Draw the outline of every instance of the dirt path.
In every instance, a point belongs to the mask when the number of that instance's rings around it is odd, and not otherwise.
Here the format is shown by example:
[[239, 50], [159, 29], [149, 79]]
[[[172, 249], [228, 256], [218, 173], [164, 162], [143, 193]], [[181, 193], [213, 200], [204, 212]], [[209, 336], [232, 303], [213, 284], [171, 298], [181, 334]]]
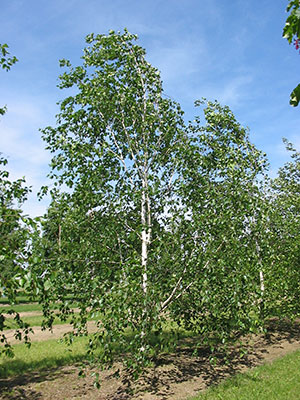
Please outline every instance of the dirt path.
[[[181, 346], [177, 353], [160, 357], [155, 367], [142, 376], [134, 387], [135, 395], [129, 395], [126, 391], [126, 385], [114, 378], [111, 371], [101, 372], [102, 387], [99, 391], [93, 387], [93, 378], [89, 376], [78, 380], [78, 369], [74, 367], [65, 367], [36, 373], [32, 373], [19, 377], [0, 380], [0, 400], [59, 400], [63, 399], [80, 400], [182, 400], [214, 384], [218, 383], [225, 378], [266, 362], [271, 362], [277, 358], [300, 348], [300, 324], [275, 324], [271, 326], [269, 336], [258, 335], [245, 337], [245, 345], [249, 353], [241, 359], [238, 349], [233, 347], [229, 355], [230, 364], [226, 365], [222, 354], [217, 354], [217, 364], [214, 368], [209, 361], [207, 349], [200, 350], [197, 357], [192, 356], [191, 351], [188, 347]], [[121, 378], [125, 379], [126, 375], [121, 371]]]
[[[66, 333], [71, 331], [71, 324], [62, 324], [60, 325], [53, 325], [52, 331], [48, 330], [42, 330], [40, 326], [34, 326], [32, 327], [34, 334], [30, 333], [29, 336], [32, 342], [37, 342], [44, 341], [52, 339], [59, 339]], [[14, 338], [15, 329], [12, 329], [10, 330], [5, 330], [4, 333], [10, 344], [20, 343], [20, 341]], [[88, 321], [87, 325], [89, 333], [96, 331], [96, 321]]]

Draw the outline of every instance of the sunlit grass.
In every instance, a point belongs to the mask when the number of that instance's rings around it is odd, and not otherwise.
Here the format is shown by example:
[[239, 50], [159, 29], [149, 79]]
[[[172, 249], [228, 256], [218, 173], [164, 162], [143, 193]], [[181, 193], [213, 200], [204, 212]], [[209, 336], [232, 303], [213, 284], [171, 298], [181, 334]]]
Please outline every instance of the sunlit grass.
[[[25, 295], [21, 295], [16, 297], [16, 304], [21, 303], [32, 303], [34, 300], [31, 298]], [[0, 297], [0, 305], [9, 305], [9, 302], [7, 298], [5, 297]]]
[[[42, 304], [36, 303], [22, 303], [13, 305], [4, 304], [0, 304], [0, 311], [6, 314], [7, 310], [12, 309], [18, 313], [23, 312], [34, 312], [34, 311], [38, 312], [42, 312], [43, 308]], [[58, 303], [55, 303], [51, 304], [50, 309], [54, 310], [59, 309], [59, 305]], [[74, 308], [78, 306], [78, 303], [72, 303], [68, 305], [70, 308]]]
[[[10, 305], [6, 305], [6, 306], [1, 308], [1, 304], [0, 307], [1, 312], [6, 313], [7, 313], [7, 310], [12, 309], [17, 312], [19, 313], [22, 312], [42, 312], [43, 307], [42, 306], [41, 304], [35, 303], [30, 303], [26, 304], [22, 304]], [[57, 304], [52, 304], [50, 308], [54, 310], [59, 308], [59, 305]]]
[[232, 378], [228, 379], [223, 383], [217, 386], [211, 388], [202, 394], [188, 400], [279, 400], [295, 400], [300, 398], [300, 350], [276, 360], [272, 363], [255, 368], [246, 373], [238, 375]]
[[89, 339], [85, 337], [76, 339], [72, 346], [68, 346], [64, 343], [57, 340], [50, 340], [42, 342], [33, 342], [30, 348], [28, 348], [23, 344], [14, 345], [14, 350], [15, 358], [10, 358], [4, 356], [0, 358], [0, 377], [3, 378], [13, 376], [21, 375], [29, 371], [40, 370], [57, 367], [64, 365], [73, 364], [86, 358], [86, 346]]

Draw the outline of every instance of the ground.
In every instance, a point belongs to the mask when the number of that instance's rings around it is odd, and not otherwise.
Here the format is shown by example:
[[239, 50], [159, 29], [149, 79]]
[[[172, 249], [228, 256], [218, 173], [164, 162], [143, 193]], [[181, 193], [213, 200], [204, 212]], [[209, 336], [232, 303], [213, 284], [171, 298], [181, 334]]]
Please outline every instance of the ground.
[[[292, 323], [273, 321], [271, 325], [269, 335], [254, 335], [244, 338], [244, 344], [248, 351], [246, 355], [241, 358], [237, 347], [232, 347], [226, 364], [223, 353], [217, 354], [217, 362], [215, 366], [210, 363], [207, 350], [201, 348], [197, 356], [193, 356], [189, 347], [184, 345], [174, 354], [163, 355], [157, 361], [155, 366], [140, 378], [134, 387], [134, 394], [129, 394], [126, 390], [126, 376], [122, 375], [123, 381], [115, 379], [112, 371], [106, 371], [100, 374], [102, 383], [100, 390], [94, 388], [93, 379], [90, 375], [84, 378], [78, 378], [78, 366], [70, 366], [34, 373], [30, 373], [14, 378], [0, 380], [0, 400], [61, 400], [65, 399], [100, 400], [181, 400], [193, 395], [213, 384], [218, 383], [225, 378], [236, 373], [266, 362], [271, 362], [277, 358], [300, 348], [300, 322]], [[66, 325], [55, 328], [52, 337], [60, 335], [62, 329], [67, 329]], [[41, 340], [45, 332], [36, 332], [33, 340]]]

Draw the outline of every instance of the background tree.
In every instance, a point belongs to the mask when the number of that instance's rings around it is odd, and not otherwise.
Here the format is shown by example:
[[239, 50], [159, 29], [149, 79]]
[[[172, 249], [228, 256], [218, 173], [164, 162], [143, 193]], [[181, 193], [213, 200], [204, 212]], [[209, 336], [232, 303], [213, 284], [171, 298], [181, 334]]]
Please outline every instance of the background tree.
[[[193, 279], [184, 283], [189, 290], [172, 307], [173, 317], [187, 328], [201, 333], [203, 340], [211, 338], [213, 333], [222, 342], [237, 331], [241, 334], [262, 325], [263, 321], [260, 316], [261, 283], [260, 279], [262, 267], [256, 244], [256, 237], [259, 244], [262, 216], [261, 204], [263, 200], [261, 195], [259, 181], [265, 173], [267, 165], [265, 157], [249, 140], [248, 131], [239, 124], [230, 109], [222, 106], [217, 102], [207, 102], [204, 111], [206, 124], [202, 125], [199, 116], [189, 128], [194, 137], [194, 146], [193, 157], [186, 163], [184, 192], [182, 196], [189, 212], [189, 223], [190, 233], [182, 242], [182, 246], [190, 246], [195, 254], [194, 267], [191, 271]], [[195, 102], [199, 106], [202, 102]]]
[[[0, 172], [0, 295], [6, 297], [11, 307], [4, 310], [0, 310], [0, 322], [1, 340], [4, 345], [0, 351], [8, 355], [13, 355], [12, 349], [3, 331], [6, 318], [3, 313], [9, 313], [13, 315], [18, 327], [15, 333], [15, 337], [19, 339], [24, 339], [27, 344], [29, 344], [28, 334], [30, 330], [27, 324], [22, 321], [18, 313], [14, 311], [14, 305], [20, 289], [27, 287], [30, 283], [30, 277], [28, 274], [28, 262], [30, 255], [30, 246], [31, 232], [34, 225], [33, 221], [24, 215], [20, 207], [26, 199], [30, 189], [24, 185], [24, 178], [14, 181], [9, 180], [9, 173], [1, 167]], [[6, 158], [0, 157], [0, 167], [6, 166], [7, 162]]]
[[[15, 56], [9, 57], [10, 52], [9, 54], [8, 48], [9, 48], [7, 44], [0, 44], [0, 65], [4, 70], [9, 71], [12, 65], [16, 63], [18, 60]], [[6, 107], [2, 107], [1, 109], [0, 107], [0, 115], [2, 115], [5, 113], [6, 109]]]
[[[300, 5], [299, 0], [293, 0], [288, 3], [287, 10], [290, 13], [286, 21], [283, 31], [283, 37], [287, 39], [290, 44], [293, 43], [296, 50], [300, 50]], [[300, 84], [298, 84], [292, 92], [290, 96], [290, 104], [293, 106], [298, 106], [300, 99]]]
[[[1, 278], [2, 286], [6, 295], [9, 295], [8, 291], [11, 286], [13, 281], [12, 279], [16, 274], [16, 272], [19, 268], [20, 259], [24, 256], [22, 253], [28, 239], [27, 230], [24, 224], [24, 218], [21, 210], [17, 206], [22, 204], [26, 199], [29, 189], [23, 185], [25, 181], [24, 178], [13, 182], [9, 180], [9, 173], [2, 169], [0, 172], [0, 242]], [[0, 157], [0, 165], [5, 166], [7, 162], [6, 158]]]
[[276, 251], [276, 257], [274, 261], [273, 275], [274, 283], [271, 287], [267, 288], [270, 299], [271, 312], [273, 315], [284, 316], [289, 318], [297, 316], [300, 310], [299, 293], [299, 264], [300, 256], [298, 243], [300, 239], [299, 234], [300, 210], [300, 154], [291, 143], [284, 139], [287, 150], [291, 153], [292, 160], [279, 169], [278, 177], [271, 181], [272, 189], [270, 196], [270, 202], [272, 209], [272, 213], [270, 213], [270, 232], [272, 235], [272, 244]]
[[[27, 324], [23, 323], [18, 313], [14, 311], [13, 307], [19, 289], [30, 284], [28, 272], [28, 258], [30, 254], [29, 246], [31, 229], [34, 225], [33, 220], [27, 217], [25, 217], [20, 207], [26, 199], [30, 189], [24, 185], [26, 179], [22, 178], [12, 182], [9, 178], [9, 173], [4, 168], [7, 163], [7, 159], [0, 155], [0, 295], [7, 297], [9, 302], [12, 307], [5, 310], [6, 313], [15, 314], [14, 318], [19, 328], [15, 333], [15, 337], [20, 339], [24, 338], [26, 343], [29, 344], [28, 338], [29, 328]], [[15, 56], [9, 58], [8, 46], [7, 44], [0, 45], [0, 66], [8, 72], [12, 65], [18, 61]], [[9, 355], [13, 354], [12, 349], [7, 340], [3, 330], [5, 326], [5, 320], [4, 311], [0, 309], [0, 322], [1, 342], [4, 344], [0, 352]], [[2, 115], [6, 112], [6, 107], [2, 107], [0, 111]]]

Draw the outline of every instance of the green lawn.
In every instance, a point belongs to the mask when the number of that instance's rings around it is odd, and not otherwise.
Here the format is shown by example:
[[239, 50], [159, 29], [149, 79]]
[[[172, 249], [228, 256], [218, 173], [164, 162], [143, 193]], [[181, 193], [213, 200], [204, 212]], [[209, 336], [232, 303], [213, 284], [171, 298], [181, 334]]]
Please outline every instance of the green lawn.
[[[32, 303], [33, 301], [32, 299], [25, 295], [18, 295], [16, 299], [16, 304], [21, 303]], [[5, 297], [0, 297], [0, 305], [8, 305], [9, 303], [7, 298]]]
[[85, 337], [81, 338], [77, 338], [71, 348], [65, 344], [57, 340], [50, 340], [42, 342], [33, 342], [30, 348], [28, 348], [23, 344], [14, 345], [15, 358], [9, 358], [5, 356], [0, 357], [0, 378], [5, 378], [11, 376], [21, 375], [29, 371], [40, 370], [57, 367], [64, 365], [73, 364], [78, 361], [84, 360], [86, 357], [86, 346], [89, 339]]
[[[7, 314], [7, 310], [12, 309], [19, 313], [21, 312], [38, 311], [42, 311], [43, 308], [41, 304], [37, 303], [27, 303], [21, 302], [21, 303], [13, 305], [9, 305], [5, 303], [0, 303], [0, 311]], [[59, 304], [51, 304], [50, 308], [54, 310], [59, 308]], [[78, 303], [77, 303], [72, 302], [69, 306], [72, 308], [78, 307]]]
[[[25, 312], [38, 311], [42, 311], [42, 305], [37, 303], [30, 303], [26, 304], [22, 303], [21, 304], [17, 304], [12, 306], [7, 305], [4, 307], [0, 307], [1, 312], [6, 313], [7, 313], [7, 310], [12, 309], [17, 312]], [[60, 305], [56, 304], [52, 304], [54, 305], [51, 305], [51, 309], [58, 309]]]
[[210, 389], [202, 394], [188, 400], [296, 400], [300, 400], [300, 350], [276, 360], [273, 363], [264, 365], [251, 370], [247, 373], [241, 374], [227, 380], [223, 383]]

